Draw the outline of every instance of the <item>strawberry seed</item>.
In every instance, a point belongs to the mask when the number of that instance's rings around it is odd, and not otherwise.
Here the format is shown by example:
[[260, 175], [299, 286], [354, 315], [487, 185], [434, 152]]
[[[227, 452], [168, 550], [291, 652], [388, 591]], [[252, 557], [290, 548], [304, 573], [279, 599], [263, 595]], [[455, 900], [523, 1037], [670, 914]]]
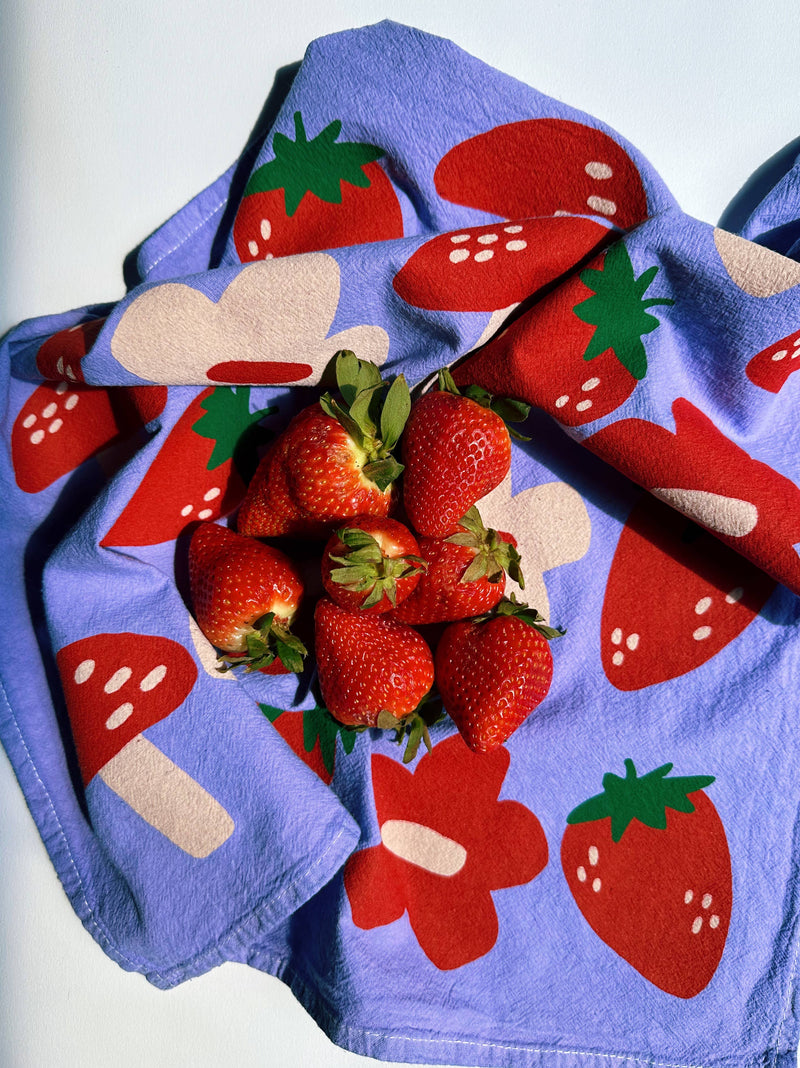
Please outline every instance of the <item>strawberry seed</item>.
[[493, 257], [494, 253], [492, 249], [485, 249], [475, 254], [474, 258], [476, 262], [483, 262], [487, 261]]
[[684, 903], [687, 904], [691, 903], [693, 899], [693, 891], [689, 888], [684, 895]]
[[712, 895], [707, 893], [702, 898], [701, 904], [704, 909], [708, 909], [712, 902]]
[[719, 915], [713, 914], [709, 920], [709, 925], [712, 929], [716, 929], [719, 925], [720, 921]]
[[742, 587], [736, 587], [727, 594], [725, 599], [728, 604], [737, 603], [742, 598], [744, 591]]
[[29, 429], [37, 420], [37, 416], [31, 412], [25, 419], [22, 424], [25, 429]]
[[600, 891], [602, 884], [600, 878], [595, 878], [592, 883], [592, 889], [596, 894]]
[[37, 429], [30, 437], [30, 442], [35, 445], [37, 445], [45, 438], [45, 432], [41, 429]]
[[271, 222], [266, 218], [262, 218], [260, 225], [260, 232], [264, 241], [268, 241], [271, 236]]
[[252, 239], [248, 244], [248, 250], [253, 257], [257, 256], [259, 251], [258, 244]]
[[591, 866], [596, 866], [598, 862], [599, 858], [599, 852], [596, 846], [593, 845], [589, 847], [588, 852], [589, 862]]
[[576, 873], [577, 877], [580, 882], [585, 882], [587, 878], [587, 874], [585, 868], [582, 866], [578, 866]]
[[614, 201], [605, 198], [594, 196], [587, 197], [587, 205], [594, 211], [600, 214], [611, 216], [616, 213], [617, 207]]
[[506, 250], [514, 252], [524, 250], [527, 246], [527, 242], [523, 240], [513, 240], [508, 242], [507, 242], [505, 246]]
[[492, 244], [498, 240], [498, 235], [494, 233], [488, 233], [479, 236], [477, 240], [479, 244]]
[[694, 920], [692, 925], [691, 930], [693, 934], [698, 934], [703, 924], [703, 920], [701, 916], [697, 916]]
[[41, 414], [43, 419], [47, 419], [51, 418], [56, 412], [58, 407], [56, 403], [52, 402], [47, 405]]
[[598, 180], [606, 180], [612, 177], [613, 171], [610, 165], [599, 161], [590, 161], [585, 166], [584, 170], [589, 176]]
[[626, 640], [626, 644], [627, 648], [631, 651], [635, 651], [638, 647], [640, 639], [639, 634], [634, 632], [629, 635]]
[[709, 626], [705, 626], [696, 629], [693, 633], [693, 638], [697, 641], [702, 641], [708, 638], [712, 632], [712, 628]]
[[781, 360], [785, 358], [788, 354], [788, 350], [782, 349], [775, 353], [771, 356], [771, 360], [776, 362]]
[[470, 254], [468, 250], [464, 249], [456, 249], [450, 253], [449, 258], [451, 262], [458, 263], [468, 259]]
[[696, 604], [694, 608], [695, 613], [699, 615], [703, 614], [708, 610], [712, 603], [712, 598], [708, 596], [700, 599]]
[[451, 242], [455, 244], [459, 244], [470, 240], [470, 234], [459, 234], [457, 235], [452, 235], [450, 238]]

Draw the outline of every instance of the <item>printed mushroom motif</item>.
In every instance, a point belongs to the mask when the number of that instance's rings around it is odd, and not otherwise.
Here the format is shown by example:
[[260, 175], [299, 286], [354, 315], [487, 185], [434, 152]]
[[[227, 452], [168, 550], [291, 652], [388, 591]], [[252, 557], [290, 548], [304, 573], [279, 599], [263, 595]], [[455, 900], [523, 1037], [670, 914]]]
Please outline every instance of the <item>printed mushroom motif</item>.
[[750, 358], [745, 369], [746, 376], [754, 385], [773, 393], [778, 393], [792, 374], [800, 368], [800, 330], [797, 330], [766, 347]]
[[185, 700], [197, 679], [197, 669], [189, 653], [176, 642], [163, 637], [130, 633], [99, 633], [60, 648], [57, 657], [78, 758], [85, 786], [97, 775], [140, 816], [182, 850], [197, 859], [208, 856], [229, 838], [235, 825], [229, 814], [207, 790], [144, 736], [143, 732], [168, 716]]

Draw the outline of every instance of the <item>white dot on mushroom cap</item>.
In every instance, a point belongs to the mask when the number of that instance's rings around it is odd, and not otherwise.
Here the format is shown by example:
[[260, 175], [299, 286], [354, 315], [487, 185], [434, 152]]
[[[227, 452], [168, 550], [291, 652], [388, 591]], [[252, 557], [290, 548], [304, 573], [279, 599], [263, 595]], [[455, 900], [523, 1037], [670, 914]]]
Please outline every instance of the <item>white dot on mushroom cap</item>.
[[589, 391], [595, 389], [600, 383], [600, 379], [597, 377], [592, 377], [584, 382], [581, 387], [581, 391]]
[[555, 404], [555, 408], [561, 408], [567, 404], [569, 400], [569, 395], [563, 395], [556, 399]]
[[524, 250], [527, 246], [527, 242], [521, 239], [518, 239], [507, 242], [505, 246], [506, 250], [511, 251], [519, 251]]
[[699, 615], [705, 613], [710, 607], [712, 603], [712, 597], [707, 596], [698, 600], [694, 608], [695, 613]]
[[25, 419], [22, 424], [25, 429], [29, 429], [37, 420], [37, 416], [31, 412]]
[[744, 591], [742, 587], [737, 587], [728, 592], [725, 598], [727, 604], [737, 603], [742, 598]]
[[597, 161], [590, 161], [585, 166], [584, 171], [591, 177], [601, 180], [605, 180], [611, 178], [613, 174], [611, 166], [603, 162]]
[[701, 901], [701, 906], [705, 909], [709, 908], [712, 902], [712, 894], [706, 893], [703, 897]]
[[48, 419], [52, 417], [56, 412], [58, 408], [57, 403], [52, 402], [44, 408], [41, 414], [44, 419]]
[[452, 263], [459, 263], [469, 258], [469, 251], [466, 249], [456, 249], [450, 253], [449, 258]]
[[191, 504], [188, 504], [182, 508], [180, 514], [185, 517], [192, 513], [193, 507]]
[[164, 678], [167, 672], [167, 665], [161, 664], [151, 670], [140, 682], [139, 687], [142, 691], [146, 692], [155, 688]]
[[63, 420], [60, 418], [56, 418], [58, 419], [53, 420], [48, 427], [48, 433], [55, 433], [61, 428], [63, 424]]
[[703, 920], [701, 916], [697, 916], [694, 920], [691, 929], [692, 933], [695, 934], [699, 933], [703, 923]]
[[[68, 387], [65, 382], [59, 382], [54, 391], [59, 395], [64, 393]], [[62, 365], [63, 368], [63, 362]]]
[[220, 495], [221, 491], [221, 487], [213, 487], [204, 494], [203, 500], [208, 502], [214, 499]]
[[252, 239], [248, 244], [248, 249], [249, 253], [253, 256], [257, 256], [259, 251], [258, 244]]
[[66, 399], [64, 403], [64, 407], [68, 410], [72, 410], [77, 404], [79, 400], [78, 394], [73, 393]]
[[589, 398], [576, 404], [576, 410], [581, 412], [587, 410], [592, 407], [592, 402]]
[[204, 509], [198, 512], [198, 519], [204, 520], [210, 518], [213, 514], [213, 509]]
[[775, 353], [771, 356], [771, 360], [776, 362], [781, 360], [785, 358], [788, 354], [788, 350], [782, 349]]
[[629, 650], [634, 651], [638, 648], [639, 643], [640, 639], [640, 635], [634, 632], [629, 635], [626, 639], [626, 645]]
[[63, 357], [59, 355], [56, 365], [56, 369], [60, 375], [64, 373], [64, 364]]
[[498, 240], [498, 235], [495, 233], [485, 233], [487, 234], [480, 235], [477, 239], [478, 243], [483, 244], [492, 244]]
[[612, 632], [611, 636], [611, 640], [613, 644], [618, 645], [622, 642], [623, 633], [621, 628], [615, 628]]
[[40, 443], [44, 439], [45, 435], [44, 430], [40, 429], [33, 432], [30, 436], [30, 442], [35, 445]]
[[613, 654], [612, 658], [612, 662], [615, 666], [619, 666], [623, 663], [624, 659], [624, 654], [620, 651], [618, 651]]
[[690, 888], [685, 892], [684, 899], [684, 903], [688, 904], [692, 902], [693, 898], [693, 892]]
[[271, 224], [268, 218], [262, 218], [260, 225], [260, 231], [262, 238], [266, 241], [270, 239], [271, 233]]
[[585, 882], [587, 877], [586, 869], [582, 866], [578, 866], [576, 873], [577, 877], [580, 882]]
[[76, 667], [73, 678], [76, 684], [81, 684], [87, 681], [91, 676], [95, 668], [95, 663], [94, 659], [85, 659]]
[[523, 230], [523, 226], [515, 224], [513, 225], [508, 225], [503, 228], [504, 232], [509, 233], [518, 233]]
[[712, 929], [716, 929], [719, 926], [720, 920], [719, 916], [715, 914], [712, 914], [709, 920], [709, 925]]
[[594, 196], [587, 197], [587, 205], [595, 212], [605, 215], [613, 215], [617, 212], [617, 207], [614, 201], [605, 198]]
[[66, 377], [75, 382], [76, 378], [76, 375], [74, 371], [71, 366], [67, 366], [65, 370]]
[[116, 671], [107, 681], [104, 686], [104, 691], [108, 694], [112, 693], [120, 689], [128, 680], [132, 673], [132, 669], [128, 666], [123, 666]]
[[125, 702], [116, 708], [107, 719], [105, 725], [107, 729], [111, 730], [115, 729], [121, 725], [132, 715], [134, 708], [130, 702]]
[[696, 629], [693, 633], [693, 638], [698, 641], [706, 640], [712, 633], [712, 628], [708, 626], [704, 626]]
[[485, 249], [475, 254], [474, 258], [476, 262], [484, 262], [490, 260], [493, 256], [495, 252], [491, 249]]
[[600, 891], [602, 884], [600, 878], [595, 878], [592, 883], [592, 889], [596, 894]]
[[457, 244], [463, 243], [470, 240], [470, 234], [458, 234], [456, 235], [451, 235], [450, 240], [452, 243]]
[[588, 850], [588, 854], [589, 862], [591, 866], [596, 866], [598, 862], [599, 858], [599, 850], [595, 845], [591, 845]]

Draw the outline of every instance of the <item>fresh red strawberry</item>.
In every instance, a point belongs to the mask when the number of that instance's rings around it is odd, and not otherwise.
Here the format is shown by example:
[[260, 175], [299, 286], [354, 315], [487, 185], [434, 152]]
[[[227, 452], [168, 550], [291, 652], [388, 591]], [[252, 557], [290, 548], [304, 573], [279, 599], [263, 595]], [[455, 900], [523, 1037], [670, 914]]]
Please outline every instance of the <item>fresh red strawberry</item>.
[[233, 234], [237, 253], [243, 263], [286, 255], [396, 238], [403, 235], [402, 211], [392, 184], [376, 160], [384, 154], [382, 149], [370, 144], [338, 141], [342, 121], [334, 120], [315, 137], [308, 141], [300, 112], [295, 112], [295, 141], [278, 132], [273, 139], [274, 158], [257, 169], [249, 179], [235, 220]]
[[457, 144], [439, 162], [433, 178], [438, 192], [446, 200], [511, 219], [562, 212], [604, 215], [624, 230], [641, 222], [648, 216], [646, 196], [638, 169], [626, 151], [603, 131], [573, 121], [557, 118], [539, 118], [503, 124]]
[[460, 531], [446, 539], [422, 537], [419, 544], [419, 554], [428, 566], [411, 594], [393, 612], [394, 617], [412, 625], [456, 621], [490, 612], [504, 595], [506, 574], [510, 575], [524, 589], [524, 584], [516, 542], [512, 535], [486, 529], [477, 508], [473, 506], [459, 522]]
[[746, 367], [746, 374], [752, 383], [759, 387], [777, 394], [793, 372], [800, 367], [800, 329], [765, 348], [750, 359]]
[[[484, 393], [460, 392], [447, 369], [439, 372], [439, 387], [424, 394], [413, 404], [402, 440], [402, 456], [404, 465], [403, 502], [412, 526], [420, 535], [441, 538], [457, 532], [461, 517], [481, 498], [501, 482], [509, 470], [511, 459], [511, 444], [509, 432], [503, 417], [493, 408], [493, 399]], [[514, 421], [527, 415], [526, 408], [523, 414], [518, 411], [505, 415]]]
[[454, 721], [467, 745], [476, 752], [488, 752], [502, 745], [547, 695], [552, 681], [553, 663], [548, 641], [562, 632], [543, 625], [542, 616], [512, 599], [498, 604], [492, 615], [449, 624], [440, 638], [435, 654], [435, 676], [445, 709]]
[[328, 785], [332, 782], [337, 752], [337, 738], [341, 738], [342, 751], [346, 754], [353, 752], [358, 732], [347, 728], [333, 719], [327, 709], [318, 706], [308, 710], [285, 710], [259, 703], [261, 710], [296, 754]]
[[414, 716], [415, 711], [432, 686], [434, 674], [432, 653], [421, 635], [410, 627], [381, 613], [351, 612], [324, 596], [318, 602], [315, 613], [315, 647], [320, 689], [325, 704], [335, 719], [344, 724], [396, 728]]
[[40, 347], [36, 356], [37, 369], [45, 379], [56, 380], [68, 380], [72, 382], [85, 382], [81, 361], [91, 348], [105, 323], [106, 318], [97, 318], [57, 332], [49, 337]]
[[610, 414], [627, 399], [647, 373], [647, 355], [641, 336], [655, 330], [661, 322], [647, 310], [656, 305], [671, 305], [673, 301], [666, 298], [643, 298], [659, 269], [652, 265], [637, 278], [625, 245], [620, 241], [592, 261], [584, 270], [561, 283], [504, 331], [453, 371], [456, 383], [477, 383], [491, 392], [505, 392], [513, 382], [514, 395], [544, 410], [567, 426], [578, 426]]
[[158, 544], [176, 538], [189, 523], [198, 520], [212, 520], [228, 514], [238, 505], [245, 492], [245, 485], [233, 459], [244, 436], [261, 419], [275, 410], [271, 408], [250, 413], [248, 388], [212, 387], [196, 396], [174, 426], [127, 505], [100, 544], [104, 546], [137, 546]]
[[368, 516], [356, 518], [333, 534], [323, 550], [321, 575], [324, 588], [336, 603], [351, 610], [378, 613], [390, 610], [405, 600], [415, 588], [424, 570], [417, 540], [408, 528], [394, 519]]
[[215, 523], [203, 523], [193, 532], [189, 546], [189, 579], [195, 618], [204, 635], [215, 647], [235, 656], [223, 659], [230, 666], [245, 665], [250, 671], [268, 669], [272, 673], [302, 670], [305, 648], [289, 630], [303, 596], [303, 585], [299, 570], [287, 556], [276, 548], [237, 533]]
[[299, 413], [280, 436], [272, 458], [263, 461], [251, 482], [237, 520], [239, 532], [258, 537], [313, 534], [321, 529], [327, 538], [336, 525], [360, 515], [386, 516], [394, 505], [394, 481], [403, 469], [391, 454], [402, 433], [410, 406], [409, 390], [402, 374], [387, 387], [375, 365], [358, 359], [347, 350], [337, 353], [336, 374], [341, 397], [339, 401], [324, 393], [318, 402]]
[[668, 763], [639, 778], [632, 760], [625, 759], [625, 779], [608, 772], [603, 778], [603, 792], [582, 803], [569, 814], [561, 848], [562, 867], [570, 890], [584, 917], [603, 942], [658, 988], [679, 998], [693, 998], [709, 984], [721, 959], [731, 915], [732, 880], [730, 856], [723, 824], [715, 807], [703, 790], [715, 780], [710, 774], [668, 778], [673, 765]]
[[409, 304], [426, 309], [461, 311], [494, 311], [519, 303], [572, 268], [588, 254], [608, 242], [611, 230], [592, 220], [565, 216], [527, 219], [468, 228], [438, 235], [418, 248], [393, 280], [393, 288]]
[[18, 487], [29, 494], [39, 492], [95, 454], [132, 435], [164, 408], [167, 390], [161, 386], [108, 389], [80, 384], [72, 385], [62, 382], [39, 385], [29, 397], [14, 421], [11, 440], [12, 462]]

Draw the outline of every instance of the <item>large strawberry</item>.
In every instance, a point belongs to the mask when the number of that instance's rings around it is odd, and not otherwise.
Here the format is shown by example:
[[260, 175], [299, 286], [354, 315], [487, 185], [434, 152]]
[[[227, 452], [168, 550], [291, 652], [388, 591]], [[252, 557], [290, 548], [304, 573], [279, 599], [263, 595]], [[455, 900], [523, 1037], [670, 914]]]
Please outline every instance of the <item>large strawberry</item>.
[[447, 712], [454, 721], [467, 745], [476, 752], [488, 752], [503, 744], [545, 697], [552, 683], [553, 663], [548, 641], [562, 632], [545, 626], [539, 613], [513, 600], [500, 602], [491, 615], [449, 624], [440, 638], [435, 655], [435, 672], [437, 685]]
[[189, 523], [198, 520], [212, 520], [228, 514], [238, 505], [245, 492], [245, 485], [234, 461], [245, 436], [259, 420], [275, 410], [271, 408], [250, 412], [248, 388], [215, 387], [207, 389], [195, 397], [171, 430], [144, 477], [126, 506], [100, 544], [104, 546], [137, 546], [158, 544], [176, 538]]
[[374, 613], [388, 611], [405, 601], [414, 590], [425, 568], [417, 540], [406, 526], [388, 517], [358, 516], [332, 535], [323, 550], [321, 575], [324, 588], [335, 602], [346, 608]]
[[569, 814], [561, 848], [562, 867], [572, 895], [592, 929], [613, 950], [659, 989], [681, 998], [692, 998], [707, 986], [720, 963], [730, 920], [732, 896], [731, 864], [724, 827], [713, 803], [703, 790], [715, 780], [710, 774], [668, 778], [673, 765], [668, 763], [639, 778], [632, 760], [627, 758], [625, 778], [608, 772], [603, 778], [603, 792], [582, 803]]
[[315, 612], [315, 647], [320, 689], [325, 704], [335, 719], [345, 724], [373, 727], [396, 727], [412, 717], [433, 684], [433, 657], [427, 644], [418, 632], [384, 613], [374, 614], [347, 610], [324, 596], [318, 603]]
[[268, 669], [272, 672], [300, 671], [306, 650], [290, 630], [304, 591], [301, 575], [294, 563], [281, 550], [237, 533], [215, 523], [201, 523], [192, 534], [188, 554], [190, 586], [195, 618], [205, 637], [219, 649], [235, 656], [222, 658], [229, 665], [246, 665], [248, 670]]
[[50, 336], [40, 347], [36, 356], [36, 367], [44, 378], [52, 380], [68, 380], [72, 382], [85, 382], [81, 364], [83, 358], [91, 348], [105, 323], [106, 318], [96, 318], [59, 331]]
[[421, 537], [418, 552], [427, 566], [410, 595], [399, 604], [393, 613], [394, 617], [412, 625], [418, 625], [454, 621], [480, 615], [493, 609], [503, 597], [507, 573], [524, 588], [519, 555], [512, 535], [485, 528], [477, 508], [473, 506], [459, 522], [459, 531], [446, 539]]
[[237, 519], [237, 529], [248, 536], [263, 537], [324, 532], [326, 536], [341, 522], [363, 515], [387, 516], [395, 501], [394, 482], [403, 469], [391, 454], [400, 437], [411, 405], [406, 379], [400, 374], [387, 388], [376, 365], [358, 359], [345, 349], [336, 356], [336, 375], [341, 397], [337, 400], [327, 393], [293, 419], [255, 473]]
[[412, 405], [402, 440], [402, 456], [404, 465], [403, 502], [411, 524], [422, 535], [441, 538], [457, 532], [461, 517], [481, 498], [501, 482], [511, 467], [511, 444], [509, 431], [499, 410], [503, 411], [507, 419], [518, 420], [526, 416], [528, 411], [493, 407], [493, 398], [481, 391], [459, 390], [447, 369], [439, 371], [439, 387], [424, 394]]
[[95, 454], [132, 435], [164, 408], [167, 392], [166, 387], [156, 386], [103, 388], [61, 381], [44, 383], [32, 392], [13, 423], [11, 439], [12, 462], [18, 487], [28, 493], [39, 492]]
[[433, 310], [472, 311], [492, 311], [518, 304], [571, 269], [583, 258], [609, 240], [610, 230], [592, 219], [565, 217], [544, 217], [473, 227], [438, 235], [420, 246], [393, 279], [393, 288], [410, 305]]
[[800, 329], [761, 350], [750, 359], [746, 366], [746, 375], [754, 385], [777, 394], [793, 372], [800, 368]]
[[509, 219], [566, 212], [574, 214], [599, 214], [612, 219], [620, 228], [629, 228], [644, 220], [648, 213], [646, 196], [638, 169], [626, 151], [606, 133], [581, 123], [559, 118], [541, 118], [524, 120], [500, 125], [456, 145], [440, 160], [434, 175], [437, 191], [447, 200]]
[[625, 244], [620, 240], [591, 262], [585, 269], [561, 283], [504, 331], [453, 371], [456, 383], [477, 383], [491, 392], [507, 392], [511, 386], [514, 395], [550, 413], [561, 423], [574, 427], [601, 418], [615, 410], [630, 396], [649, 368], [642, 336], [656, 330], [661, 323], [648, 309], [657, 305], [672, 305], [671, 298], [644, 298], [659, 269], [653, 265], [637, 277]]
[[403, 229], [402, 211], [390, 180], [377, 162], [385, 152], [375, 145], [337, 140], [341, 131], [341, 120], [334, 120], [312, 139], [308, 139], [300, 112], [294, 114], [295, 141], [278, 132], [273, 139], [274, 158], [256, 169], [247, 183], [234, 225], [233, 235], [237, 253], [243, 263], [274, 257], [402, 237]]
[[144, 732], [168, 716], [184, 702], [196, 682], [197, 668], [190, 654], [179, 643], [161, 636], [132, 633], [97, 633], [71, 643], [59, 650], [56, 659], [62, 682], [80, 768], [86, 785], [97, 776], [142, 818], [192, 857], [205, 857], [225, 842], [235, 827], [232, 819], [218, 801], [197, 781], [147, 738]]

